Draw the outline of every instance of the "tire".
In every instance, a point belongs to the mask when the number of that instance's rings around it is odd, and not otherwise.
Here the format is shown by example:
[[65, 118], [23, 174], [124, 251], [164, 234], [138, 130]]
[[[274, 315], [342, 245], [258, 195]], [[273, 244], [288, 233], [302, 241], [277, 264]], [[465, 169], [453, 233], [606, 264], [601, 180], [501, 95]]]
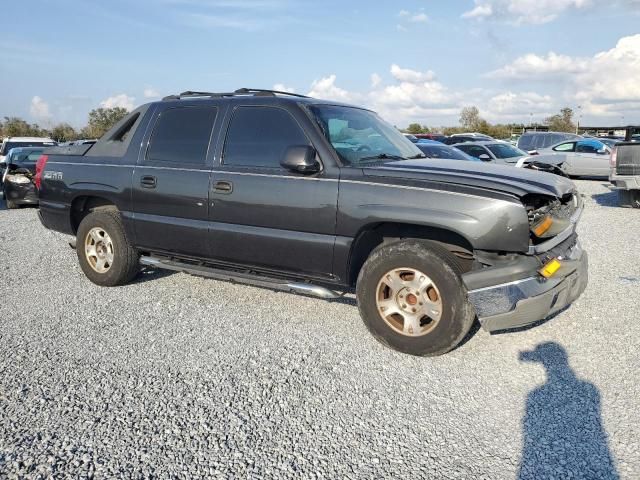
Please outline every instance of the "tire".
[[[466, 290], [461, 279], [460, 265], [452, 254], [436, 242], [410, 239], [381, 245], [372, 252], [359, 273], [356, 288], [359, 311], [366, 326], [376, 339], [385, 345], [402, 352], [419, 356], [436, 356], [446, 353], [458, 345], [469, 331], [475, 319], [475, 312], [467, 298]], [[382, 311], [392, 312], [402, 309], [399, 313], [383, 316]], [[418, 309], [415, 315], [411, 311], [414, 307]]]
[[6, 205], [7, 209], [17, 209], [20, 207], [15, 202], [10, 200], [6, 200]]
[[128, 241], [119, 212], [112, 210], [96, 210], [87, 215], [81, 222], [78, 229], [76, 239], [76, 251], [81, 268], [87, 277], [94, 283], [101, 286], [116, 286], [125, 284], [131, 281], [139, 271], [139, 254]]

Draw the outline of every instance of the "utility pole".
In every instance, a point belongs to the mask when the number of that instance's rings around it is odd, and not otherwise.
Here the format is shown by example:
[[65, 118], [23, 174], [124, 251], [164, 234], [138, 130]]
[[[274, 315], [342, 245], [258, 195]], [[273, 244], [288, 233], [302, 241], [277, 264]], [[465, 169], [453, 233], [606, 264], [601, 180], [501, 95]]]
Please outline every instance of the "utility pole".
[[578, 118], [576, 126], [576, 136], [579, 132], [579, 128], [581, 120], [581, 116], [582, 114], [581, 112], [582, 106], [580, 105], [577, 106], [578, 112]]

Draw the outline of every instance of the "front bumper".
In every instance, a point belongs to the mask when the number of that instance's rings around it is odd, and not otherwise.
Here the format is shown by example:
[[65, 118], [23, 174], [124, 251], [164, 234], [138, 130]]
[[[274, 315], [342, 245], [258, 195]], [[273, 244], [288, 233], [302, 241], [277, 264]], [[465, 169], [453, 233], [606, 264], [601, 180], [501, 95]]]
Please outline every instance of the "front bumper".
[[562, 263], [561, 269], [551, 278], [545, 279], [535, 271], [531, 272], [531, 276], [510, 282], [469, 291], [468, 298], [474, 306], [481, 325], [486, 330], [491, 332], [524, 326], [546, 318], [568, 306], [580, 296], [587, 286], [588, 280], [588, 256], [577, 241], [566, 255], [557, 257]]

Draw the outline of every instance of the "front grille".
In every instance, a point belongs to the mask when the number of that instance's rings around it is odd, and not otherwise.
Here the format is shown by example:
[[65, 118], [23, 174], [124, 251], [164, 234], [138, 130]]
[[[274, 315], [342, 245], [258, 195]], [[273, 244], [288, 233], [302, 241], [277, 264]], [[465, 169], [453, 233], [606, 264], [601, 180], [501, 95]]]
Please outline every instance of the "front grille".
[[628, 144], [618, 145], [617, 147], [616, 173], [619, 175], [640, 175], [640, 144]]

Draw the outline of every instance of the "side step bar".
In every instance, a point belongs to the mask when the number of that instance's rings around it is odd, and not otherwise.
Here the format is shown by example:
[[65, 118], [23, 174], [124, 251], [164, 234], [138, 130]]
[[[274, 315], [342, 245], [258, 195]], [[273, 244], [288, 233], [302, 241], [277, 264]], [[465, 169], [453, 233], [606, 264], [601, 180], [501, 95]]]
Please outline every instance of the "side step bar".
[[317, 297], [325, 299], [332, 299], [339, 298], [341, 295], [333, 291], [321, 286], [305, 283], [288, 282], [283, 280], [274, 279], [258, 275], [247, 273], [229, 271], [198, 265], [193, 265], [174, 260], [147, 256], [142, 256], [139, 262], [143, 265], [156, 268], [166, 269], [198, 276], [262, 287], [277, 290], [290, 292]]

